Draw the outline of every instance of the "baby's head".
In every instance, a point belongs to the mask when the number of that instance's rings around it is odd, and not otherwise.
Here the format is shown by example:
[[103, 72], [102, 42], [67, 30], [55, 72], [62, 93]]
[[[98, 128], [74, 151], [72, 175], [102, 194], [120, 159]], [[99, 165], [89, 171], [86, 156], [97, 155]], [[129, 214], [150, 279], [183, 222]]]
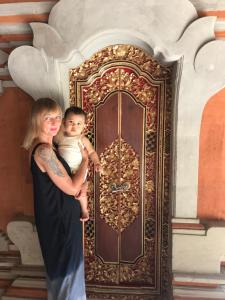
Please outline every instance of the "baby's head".
[[80, 135], [83, 131], [85, 127], [86, 123], [86, 114], [80, 107], [72, 106], [65, 111], [64, 118], [64, 131], [67, 136], [76, 136]]

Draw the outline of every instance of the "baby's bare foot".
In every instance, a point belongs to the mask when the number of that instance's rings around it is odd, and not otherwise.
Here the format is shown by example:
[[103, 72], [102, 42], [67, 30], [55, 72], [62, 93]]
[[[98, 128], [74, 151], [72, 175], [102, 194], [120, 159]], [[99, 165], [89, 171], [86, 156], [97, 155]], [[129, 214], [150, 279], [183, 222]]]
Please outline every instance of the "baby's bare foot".
[[89, 211], [87, 210], [84, 211], [83, 210], [81, 216], [80, 221], [85, 222], [89, 219]]

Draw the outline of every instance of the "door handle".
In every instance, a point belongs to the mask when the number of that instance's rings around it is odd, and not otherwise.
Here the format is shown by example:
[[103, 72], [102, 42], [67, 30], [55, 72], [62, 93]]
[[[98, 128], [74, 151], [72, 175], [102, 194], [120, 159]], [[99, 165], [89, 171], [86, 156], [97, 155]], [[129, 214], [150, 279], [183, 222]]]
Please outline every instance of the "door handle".
[[130, 186], [130, 183], [129, 182], [125, 182], [120, 184], [112, 183], [110, 186], [113, 194], [114, 193], [120, 192], [124, 192], [128, 190], [129, 190]]

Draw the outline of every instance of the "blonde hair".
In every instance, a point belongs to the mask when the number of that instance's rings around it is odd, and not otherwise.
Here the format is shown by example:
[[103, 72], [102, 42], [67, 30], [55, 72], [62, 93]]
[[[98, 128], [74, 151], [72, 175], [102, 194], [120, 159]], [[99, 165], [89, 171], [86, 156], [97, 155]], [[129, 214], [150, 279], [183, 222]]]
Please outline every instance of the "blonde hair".
[[26, 150], [30, 149], [35, 139], [39, 137], [38, 136], [40, 132], [40, 126], [41, 116], [46, 113], [58, 111], [62, 114], [62, 110], [60, 106], [60, 105], [53, 100], [49, 98], [41, 98], [34, 102], [34, 103], [31, 110], [31, 113], [28, 125], [27, 133], [26, 133], [23, 144], [22, 145]]

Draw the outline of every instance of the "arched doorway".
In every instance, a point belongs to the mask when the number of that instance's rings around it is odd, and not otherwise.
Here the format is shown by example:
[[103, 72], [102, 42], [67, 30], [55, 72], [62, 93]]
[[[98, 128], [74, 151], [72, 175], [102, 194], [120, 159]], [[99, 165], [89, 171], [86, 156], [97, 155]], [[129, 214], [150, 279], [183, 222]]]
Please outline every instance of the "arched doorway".
[[92, 166], [89, 173], [89, 195], [90, 219], [85, 226], [85, 246], [86, 280], [89, 294], [92, 298], [113, 299], [165, 299], [169, 299], [171, 282], [170, 273], [171, 260], [170, 251], [170, 205], [169, 201], [171, 116], [172, 102], [172, 67], [161, 65], [141, 49], [128, 45], [116, 45], [105, 48], [94, 55], [77, 68], [71, 70], [70, 77], [70, 93], [71, 103], [82, 107], [88, 114], [87, 134], [94, 145], [100, 157], [105, 173], [101, 176], [94, 174]]

